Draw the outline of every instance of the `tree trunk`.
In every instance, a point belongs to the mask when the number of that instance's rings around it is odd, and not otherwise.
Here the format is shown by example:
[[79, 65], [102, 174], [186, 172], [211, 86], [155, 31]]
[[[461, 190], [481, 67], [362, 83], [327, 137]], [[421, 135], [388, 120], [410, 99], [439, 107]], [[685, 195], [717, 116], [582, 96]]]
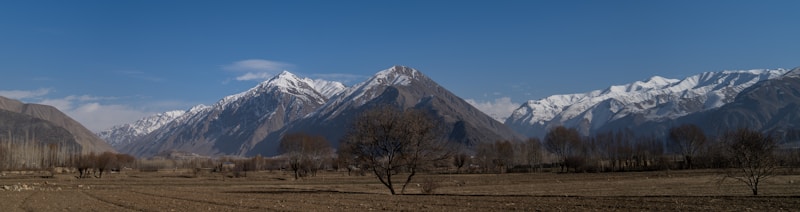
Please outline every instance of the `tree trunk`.
[[407, 186], [411, 181], [413, 176], [414, 176], [416, 172], [412, 167], [411, 172], [407, 178], [401, 190], [401, 194], [405, 194], [405, 190]]
[[396, 193], [393, 187], [392, 181], [391, 178], [391, 171], [387, 171], [386, 176], [386, 183], [385, 185], [389, 188], [390, 192], [392, 195], [396, 195]]
[[753, 184], [752, 189], [753, 195], [756, 196], [758, 195], [758, 179], [756, 179], [756, 180]]
[[393, 187], [391, 179], [391, 171], [389, 170], [387, 170], [385, 174], [386, 179], [382, 176], [380, 171], [374, 168], [372, 168], [373, 172], [378, 179], [383, 184], [389, 189], [391, 194], [393, 195], [397, 194], [396, 193]]
[[692, 157], [690, 156], [685, 156], [685, 164], [687, 169], [692, 169]]

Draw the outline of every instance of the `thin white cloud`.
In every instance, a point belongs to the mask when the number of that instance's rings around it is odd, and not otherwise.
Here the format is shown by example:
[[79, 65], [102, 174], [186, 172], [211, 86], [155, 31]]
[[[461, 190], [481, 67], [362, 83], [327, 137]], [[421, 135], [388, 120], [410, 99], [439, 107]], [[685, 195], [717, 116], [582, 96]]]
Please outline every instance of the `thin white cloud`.
[[32, 90], [0, 90], [0, 96], [3, 96], [7, 98], [15, 99], [19, 100], [20, 99], [27, 99], [41, 97], [46, 95], [50, 93], [51, 89], [41, 88], [42, 89]]
[[507, 97], [502, 97], [494, 100], [493, 101], [479, 102], [473, 99], [466, 99], [467, 102], [491, 117], [498, 121], [503, 122], [512, 114], [514, 110], [518, 108], [521, 105], [518, 103], [511, 102], [511, 98]]
[[234, 62], [230, 64], [222, 66], [222, 70], [223, 69], [227, 71], [245, 73], [235, 78], [238, 81], [261, 80], [268, 79], [273, 76], [279, 72], [293, 67], [293, 65], [288, 63], [281, 62], [261, 59], [248, 59]]
[[245, 74], [237, 77], [236, 78], [237, 81], [246, 81], [255, 80], [262, 81], [270, 78], [274, 75], [270, 73], [260, 72], [262, 73], [255, 73], [249, 72]]
[[65, 97], [66, 100], [74, 100], [83, 102], [90, 101], [109, 100], [114, 100], [119, 98], [117, 97], [102, 97], [86, 95], [73, 95]]
[[286, 63], [280, 62], [261, 59], [249, 59], [245, 60], [237, 61], [231, 64], [223, 66], [223, 69], [230, 71], [237, 71], [250, 72], [254, 71], [267, 72], [274, 72], [283, 70], [292, 67], [293, 65]]
[[77, 106], [68, 110], [62, 110], [67, 114], [90, 130], [98, 132], [116, 125], [133, 122], [143, 117], [153, 114], [152, 112], [141, 111], [127, 106], [110, 104], [107, 105], [96, 102], [89, 102]]
[[61, 98], [51, 98], [42, 100], [36, 103], [55, 107], [80, 123], [90, 130], [96, 132], [104, 130], [116, 125], [133, 122], [143, 117], [156, 113], [156, 112], [139, 109], [126, 105], [102, 103], [104, 101], [118, 99], [115, 97], [101, 97], [86, 95], [72, 95]]

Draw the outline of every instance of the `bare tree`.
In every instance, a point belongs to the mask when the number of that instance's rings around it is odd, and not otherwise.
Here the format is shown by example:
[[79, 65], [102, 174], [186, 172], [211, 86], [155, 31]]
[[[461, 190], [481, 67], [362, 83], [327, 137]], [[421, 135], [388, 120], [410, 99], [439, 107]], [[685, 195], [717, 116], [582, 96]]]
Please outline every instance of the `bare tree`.
[[494, 161], [497, 156], [497, 150], [496, 152], [493, 143], [480, 143], [475, 146], [476, 155], [475, 153], [475, 159], [473, 162], [477, 163], [483, 170], [482, 173], [488, 173], [493, 170]]
[[476, 150], [477, 154], [476, 156], [480, 165], [484, 168], [484, 172], [487, 173], [491, 171], [497, 173], [502, 173], [508, 170], [508, 167], [512, 166], [514, 162], [515, 158], [514, 145], [509, 141], [498, 140], [492, 143], [484, 143], [477, 145]]
[[95, 159], [94, 166], [98, 171], [99, 175], [94, 177], [101, 178], [102, 178], [104, 172], [117, 166], [117, 157], [115, 153], [109, 152], [104, 152], [93, 159]]
[[702, 130], [698, 126], [691, 124], [685, 124], [680, 126], [671, 128], [669, 132], [669, 137], [672, 142], [675, 153], [684, 156], [684, 168], [688, 169], [692, 169], [692, 160], [698, 152], [705, 144], [707, 139], [705, 135]]
[[90, 173], [95, 166], [95, 162], [97, 161], [97, 155], [93, 152], [90, 153], [85, 155], [81, 155], [77, 156], [77, 160], [75, 160], [75, 164], [74, 165], [78, 170], [79, 174], [78, 178], [86, 178], [91, 177]]
[[358, 161], [372, 171], [382, 184], [388, 188], [391, 194], [396, 194], [393, 184], [392, 176], [404, 171], [408, 172], [400, 193], [404, 193], [406, 187], [418, 171], [439, 161], [449, 159], [448, 149], [438, 133], [435, 121], [422, 111], [410, 109], [404, 111], [391, 106], [380, 106], [373, 109], [366, 111], [354, 121], [351, 131], [346, 135], [343, 141], [345, 145]]
[[361, 169], [360, 165], [357, 160], [357, 157], [353, 154], [352, 150], [345, 142], [341, 142], [337, 151], [337, 155], [336, 162], [338, 168], [341, 169], [342, 167], [347, 169], [349, 177], [353, 171], [358, 171], [358, 174], [362, 176], [364, 175], [363, 169]]
[[315, 173], [326, 159], [330, 157], [332, 153], [332, 149], [324, 137], [318, 136], [313, 136], [302, 133], [293, 133], [285, 136], [281, 139], [280, 148], [280, 152], [285, 156], [290, 167], [293, 170], [295, 179], [303, 176], [308, 173]]
[[514, 151], [512, 142], [508, 141], [496, 141], [494, 145], [494, 151], [496, 151], [496, 157], [493, 161], [494, 165], [498, 168], [500, 173], [506, 172], [509, 168], [509, 167], [513, 166], [514, 158]]
[[0, 171], [3, 171], [8, 169], [9, 168], [8, 165], [9, 164], [12, 162], [10, 158], [9, 160], [11, 154], [10, 153], [8, 149], [4, 146], [0, 146]]
[[525, 149], [524, 154], [525, 161], [531, 169], [536, 169], [535, 166], [537, 165], [541, 165], [543, 158], [543, 152], [541, 140], [538, 138], [534, 137], [526, 140], [524, 144]]
[[456, 173], [460, 173], [460, 170], [467, 164], [470, 157], [463, 148], [458, 148], [453, 155], [453, 165], [457, 168]]
[[757, 131], [746, 129], [740, 129], [736, 131], [727, 133], [724, 137], [724, 141], [728, 142], [727, 148], [730, 158], [732, 169], [727, 172], [725, 177], [734, 179], [744, 183], [752, 190], [753, 195], [758, 195], [758, 187], [761, 182], [770, 177], [774, 176], [777, 165], [777, 161], [774, 152], [777, 148], [777, 141], [771, 136], [767, 136]]
[[576, 129], [572, 128], [568, 128], [561, 126], [552, 129], [546, 134], [544, 146], [546, 150], [558, 156], [560, 165], [563, 172], [567, 165], [568, 159], [574, 157], [576, 153], [580, 148], [581, 140], [580, 135]]
[[309, 143], [310, 148], [307, 152], [308, 168], [312, 176], [316, 176], [318, 170], [323, 169], [326, 163], [330, 161], [334, 154], [334, 150], [333, 149], [325, 138], [320, 136], [315, 136], [318, 138], [310, 144]]

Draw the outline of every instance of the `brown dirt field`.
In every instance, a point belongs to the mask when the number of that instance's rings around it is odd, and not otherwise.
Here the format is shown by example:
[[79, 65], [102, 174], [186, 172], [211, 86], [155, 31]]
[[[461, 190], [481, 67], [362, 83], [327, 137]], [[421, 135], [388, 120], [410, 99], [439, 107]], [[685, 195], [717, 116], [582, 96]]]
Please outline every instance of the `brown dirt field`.
[[[417, 176], [408, 191], [409, 195], [388, 195], [388, 191], [372, 176], [348, 176], [344, 173], [326, 173], [300, 180], [292, 180], [290, 173], [276, 172], [249, 173], [247, 178], [223, 178], [217, 173], [193, 178], [189, 173], [169, 171], [157, 173], [127, 172], [111, 174], [101, 179], [75, 179], [73, 175], [57, 175], [54, 179], [27, 175], [9, 175], [0, 177], [0, 211], [268, 211], [356, 211], [379, 210], [404, 211], [503, 211], [514, 210], [537, 211], [774, 211], [800, 211], [800, 175], [782, 175], [769, 179], [760, 189], [762, 196], [750, 196], [749, 189], [741, 183], [732, 181], [719, 182], [719, 177], [712, 171], [690, 171], [564, 174], [548, 173], [518, 174], [493, 174], [425, 175]], [[432, 195], [423, 195], [416, 182], [422, 182], [429, 178], [442, 186]], [[16, 191], [3, 189], [3, 186], [27, 186], [28, 190]]]

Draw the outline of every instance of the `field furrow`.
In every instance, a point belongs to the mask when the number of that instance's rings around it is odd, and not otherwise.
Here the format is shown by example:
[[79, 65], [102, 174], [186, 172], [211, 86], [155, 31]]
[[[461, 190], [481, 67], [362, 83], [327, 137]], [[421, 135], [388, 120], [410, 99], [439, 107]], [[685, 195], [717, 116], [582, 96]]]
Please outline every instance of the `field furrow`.
[[[763, 183], [760, 192], [762, 196], [751, 196], [747, 187], [736, 182], [718, 182], [713, 171], [691, 171], [651, 172], [558, 174], [554, 173], [421, 175], [407, 191], [408, 195], [391, 195], [375, 178], [368, 176], [347, 176], [341, 173], [332, 172], [295, 180], [285, 172], [250, 172], [246, 178], [223, 178], [217, 175], [186, 177], [179, 173], [131, 172], [100, 178], [77, 179], [70, 175], [62, 175], [47, 179], [18, 177], [0, 179], [0, 185], [27, 185], [28, 190], [18, 191], [5, 189], [0, 191], [0, 211], [239, 211], [490, 211], [748, 211], [772, 211], [795, 210], [800, 208], [800, 183], [800, 175], [788, 174], [777, 176]], [[431, 180], [440, 184], [432, 194], [422, 194], [416, 183]]]

